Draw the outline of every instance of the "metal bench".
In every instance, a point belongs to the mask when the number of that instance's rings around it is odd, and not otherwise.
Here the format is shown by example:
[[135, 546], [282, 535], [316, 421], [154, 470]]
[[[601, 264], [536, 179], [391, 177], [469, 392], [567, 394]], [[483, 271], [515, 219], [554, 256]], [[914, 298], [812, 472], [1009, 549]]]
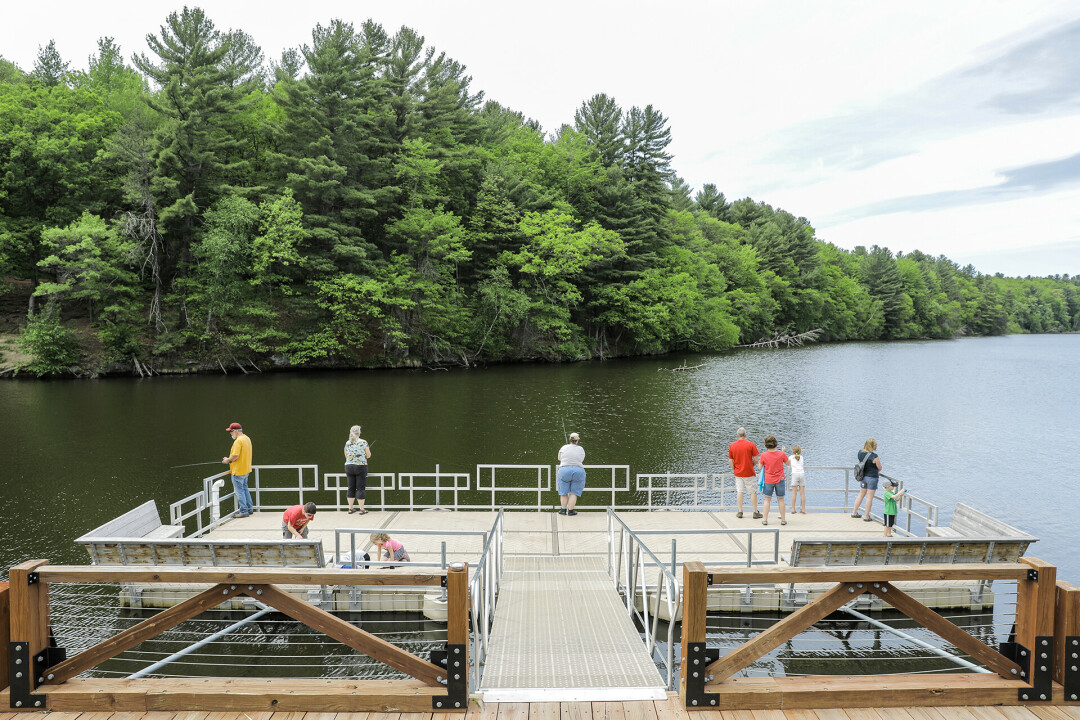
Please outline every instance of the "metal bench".
[[795, 539], [788, 563], [793, 567], [906, 564], [989, 563], [1017, 562], [1035, 538], [1001, 537], [984, 537], [955, 538], [943, 537], [915, 538], [902, 537], [863, 539]]
[[283, 567], [321, 568], [326, 565], [321, 540], [272, 540], [256, 541], [236, 540], [117, 538], [84, 538], [76, 541], [86, 546], [95, 565], [153, 565]]
[[1036, 542], [1037, 538], [1021, 530], [990, 516], [963, 503], [958, 502], [948, 526], [927, 526], [927, 534], [932, 537], [960, 538], [958, 537], [1006, 537], [1026, 539], [1030, 542]]
[[162, 523], [155, 501], [150, 500], [80, 537], [75, 541], [83, 544], [96, 538], [180, 538], [185, 530], [182, 525], [166, 525]]

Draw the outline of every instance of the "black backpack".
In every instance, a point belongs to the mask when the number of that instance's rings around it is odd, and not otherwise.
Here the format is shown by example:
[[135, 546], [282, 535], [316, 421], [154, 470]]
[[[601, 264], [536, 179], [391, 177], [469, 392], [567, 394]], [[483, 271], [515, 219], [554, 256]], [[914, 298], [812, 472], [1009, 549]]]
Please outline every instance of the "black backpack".
[[865, 475], [866, 464], [870, 460], [872, 453], [868, 452], [865, 458], [854, 467], [854, 474], [856, 482], [862, 482]]

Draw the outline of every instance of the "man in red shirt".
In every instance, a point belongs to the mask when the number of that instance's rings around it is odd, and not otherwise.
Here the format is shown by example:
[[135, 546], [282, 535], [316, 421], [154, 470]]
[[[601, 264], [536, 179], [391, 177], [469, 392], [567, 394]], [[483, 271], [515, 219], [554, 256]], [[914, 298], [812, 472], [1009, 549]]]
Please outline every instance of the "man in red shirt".
[[316, 514], [316, 503], [309, 502], [304, 505], [297, 505], [289, 507], [283, 514], [282, 530], [284, 539], [308, 539], [308, 524]]
[[750, 441], [746, 439], [746, 430], [740, 426], [737, 431], [737, 440], [729, 445], [729, 451], [728, 455], [735, 478], [737, 493], [737, 503], [738, 507], [737, 518], [743, 518], [743, 501], [745, 492], [751, 494], [753, 510], [753, 518], [757, 519], [763, 516], [758, 510], [756, 464], [759, 454], [758, 448]]

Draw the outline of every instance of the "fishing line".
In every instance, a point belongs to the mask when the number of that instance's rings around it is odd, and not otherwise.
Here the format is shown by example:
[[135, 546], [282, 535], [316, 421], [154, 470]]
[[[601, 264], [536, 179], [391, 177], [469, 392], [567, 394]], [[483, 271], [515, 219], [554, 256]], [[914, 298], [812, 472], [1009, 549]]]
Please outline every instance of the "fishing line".
[[204, 462], [187, 464], [183, 465], [172, 466], [168, 469], [174, 469], [205, 465], [218, 464], [223, 464], [219, 461], [211, 461], [209, 462]]

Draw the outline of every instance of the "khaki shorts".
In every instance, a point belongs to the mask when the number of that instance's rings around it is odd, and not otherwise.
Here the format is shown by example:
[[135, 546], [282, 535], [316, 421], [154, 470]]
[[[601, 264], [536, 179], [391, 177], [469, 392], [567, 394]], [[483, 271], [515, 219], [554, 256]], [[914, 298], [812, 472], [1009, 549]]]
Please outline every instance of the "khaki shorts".
[[758, 491], [758, 478], [756, 475], [749, 477], [735, 477], [737, 492], [746, 494], [747, 493], [751, 493], [756, 494]]
[[800, 487], [805, 487], [805, 474], [792, 474], [789, 484], [791, 488]]

